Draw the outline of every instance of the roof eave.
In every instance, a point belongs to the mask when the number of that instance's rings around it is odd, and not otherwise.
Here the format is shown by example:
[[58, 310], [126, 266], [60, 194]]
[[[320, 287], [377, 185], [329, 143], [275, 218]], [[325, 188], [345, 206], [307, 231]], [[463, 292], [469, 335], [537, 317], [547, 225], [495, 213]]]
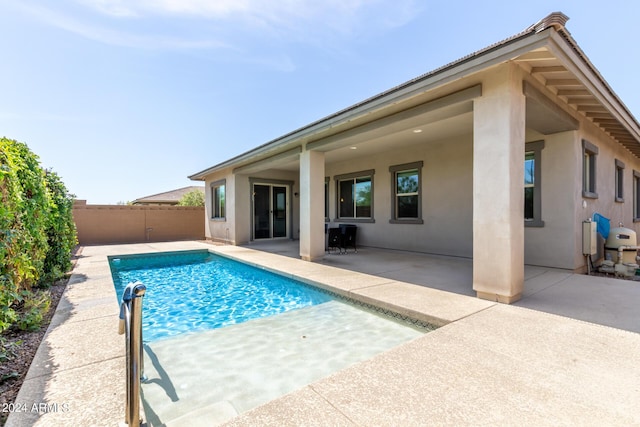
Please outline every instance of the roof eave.
[[208, 175], [227, 168], [240, 166], [245, 162], [277, 153], [281, 150], [294, 148], [315, 135], [326, 130], [352, 121], [356, 118], [363, 116], [400, 101], [462, 77], [499, 63], [525, 52], [535, 49], [544, 45], [549, 36], [548, 32], [535, 33], [531, 32], [520, 34], [504, 41], [420, 76], [333, 114], [232, 158], [189, 176], [190, 180], [205, 180]]
[[573, 63], [580, 61], [582, 65], [586, 65], [586, 71], [580, 77], [591, 84], [601, 94], [607, 108], [614, 112], [640, 145], [640, 125], [586, 56], [564, 26], [569, 17], [556, 11], [520, 33], [397, 86], [289, 133], [230, 159], [190, 176], [191, 180], [205, 180], [208, 175], [221, 170], [232, 167], [236, 168], [259, 159], [265, 158], [302, 145], [311, 140], [317, 135], [339, 126], [349, 126], [349, 123], [390, 105], [475, 73], [541, 47], [555, 46], [555, 52], [562, 52], [565, 61]]

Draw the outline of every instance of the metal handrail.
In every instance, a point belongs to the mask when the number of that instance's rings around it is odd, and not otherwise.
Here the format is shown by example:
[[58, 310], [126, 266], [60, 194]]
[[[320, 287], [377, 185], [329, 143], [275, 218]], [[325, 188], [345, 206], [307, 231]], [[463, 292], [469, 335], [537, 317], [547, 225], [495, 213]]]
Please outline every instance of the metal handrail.
[[126, 397], [125, 422], [130, 426], [140, 426], [140, 384], [144, 374], [144, 364], [142, 342], [142, 299], [145, 295], [146, 289], [145, 285], [139, 282], [129, 283], [123, 292], [120, 311], [119, 334], [125, 334], [126, 358]]

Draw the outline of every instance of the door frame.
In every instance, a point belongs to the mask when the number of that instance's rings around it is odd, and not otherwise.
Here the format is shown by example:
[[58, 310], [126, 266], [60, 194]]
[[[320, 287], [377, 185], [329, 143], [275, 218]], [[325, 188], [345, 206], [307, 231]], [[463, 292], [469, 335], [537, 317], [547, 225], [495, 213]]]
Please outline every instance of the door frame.
[[[272, 240], [293, 239], [293, 204], [291, 198], [294, 181], [257, 178], [249, 178], [250, 192], [250, 241], [261, 240]], [[273, 237], [256, 239], [255, 234], [255, 214], [254, 191], [254, 185], [263, 185], [271, 187], [270, 194], [270, 203], [272, 203], [273, 186], [282, 187], [286, 187], [286, 235], [283, 237]], [[270, 214], [270, 234], [273, 235], [273, 216]]]

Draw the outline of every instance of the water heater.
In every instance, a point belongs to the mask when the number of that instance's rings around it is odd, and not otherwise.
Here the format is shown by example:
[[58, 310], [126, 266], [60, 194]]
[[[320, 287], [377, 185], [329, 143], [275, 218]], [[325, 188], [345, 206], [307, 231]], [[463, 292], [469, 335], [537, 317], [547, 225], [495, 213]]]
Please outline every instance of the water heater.
[[595, 255], [597, 252], [597, 223], [589, 220], [582, 223], [583, 249], [583, 255]]

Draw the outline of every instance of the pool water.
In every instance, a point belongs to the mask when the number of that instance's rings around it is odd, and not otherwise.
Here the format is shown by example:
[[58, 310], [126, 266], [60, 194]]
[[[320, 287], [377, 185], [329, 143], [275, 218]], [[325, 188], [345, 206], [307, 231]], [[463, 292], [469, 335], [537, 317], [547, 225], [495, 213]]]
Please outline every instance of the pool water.
[[117, 294], [120, 298], [127, 283], [141, 281], [147, 288], [143, 303], [143, 338], [145, 342], [157, 340], [186, 333], [218, 328], [309, 306], [324, 303], [333, 299], [330, 295], [291, 279], [204, 251], [194, 251], [183, 253], [155, 254], [144, 256], [110, 257], [110, 265]]
[[185, 251], [160, 254], [108, 257], [118, 297], [129, 282], [140, 281], [148, 287], [143, 301], [144, 373], [148, 380], [143, 381], [141, 398], [148, 426], [174, 426], [219, 425], [240, 414], [350, 366], [414, 339], [418, 339], [431, 329], [426, 325], [418, 326], [391, 318], [374, 307], [355, 305], [344, 299], [276, 274], [204, 251]]
[[145, 344], [145, 374], [149, 379], [142, 384], [142, 398], [148, 426], [215, 426], [270, 401], [404, 343], [424, 336], [426, 330], [409, 327], [373, 312], [336, 300], [226, 327], [191, 334], [186, 334]]

